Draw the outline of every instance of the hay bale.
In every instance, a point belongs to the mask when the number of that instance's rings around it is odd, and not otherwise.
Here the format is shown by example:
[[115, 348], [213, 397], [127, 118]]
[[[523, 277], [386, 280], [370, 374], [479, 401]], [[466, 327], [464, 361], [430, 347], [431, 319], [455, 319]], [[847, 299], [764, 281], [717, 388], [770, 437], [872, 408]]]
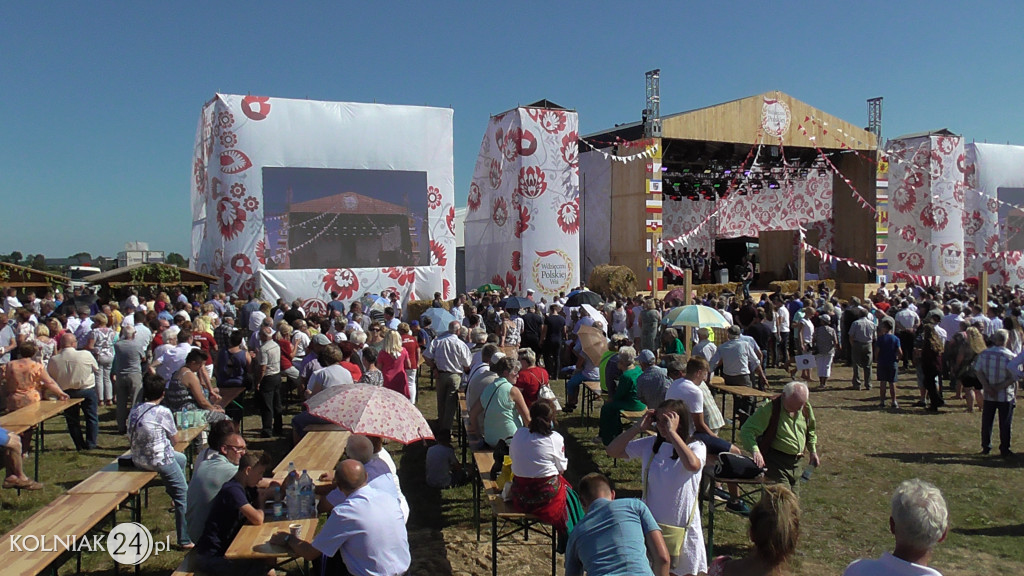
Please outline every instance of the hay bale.
[[632, 296], [636, 294], [638, 289], [636, 276], [630, 267], [624, 266], [598, 265], [592, 272], [588, 281], [588, 288], [602, 295], [606, 300], [615, 296]]
[[733, 282], [732, 283], [712, 284], [704, 284], [694, 285], [693, 288], [699, 298], [703, 298], [707, 295], [713, 293], [720, 296], [722, 293], [727, 292], [734, 294], [741, 293], [741, 284]]
[[[407, 303], [406, 312], [408, 320], [418, 320], [427, 309], [431, 308], [433, 304], [433, 300], [415, 300]], [[451, 301], [444, 300], [442, 303], [443, 308], [450, 311], [452, 305]]]
[[[786, 281], [777, 281], [769, 283], [769, 290], [776, 293], [789, 294], [796, 292], [800, 286], [798, 280], [788, 280]], [[835, 280], [831, 279], [824, 279], [826, 280], [808, 281], [805, 283], [808, 289], [816, 289], [819, 283], [824, 282], [829, 291], [832, 292], [835, 290], [836, 286]]]

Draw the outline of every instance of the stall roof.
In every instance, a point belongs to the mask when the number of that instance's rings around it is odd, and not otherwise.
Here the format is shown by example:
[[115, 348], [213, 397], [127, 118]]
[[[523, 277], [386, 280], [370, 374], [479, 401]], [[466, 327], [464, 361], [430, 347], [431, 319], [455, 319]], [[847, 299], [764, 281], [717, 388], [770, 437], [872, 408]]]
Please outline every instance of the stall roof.
[[22, 288], [49, 287], [54, 284], [66, 286], [71, 282], [68, 277], [53, 273], [38, 270], [6, 262], [0, 262], [0, 288]]
[[[190, 269], [177, 267], [167, 263], [141, 263], [115, 269], [85, 277], [83, 281], [92, 284], [108, 285], [112, 287], [118, 287], [128, 285], [156, 285], [160, 284], [172, 286], [176, 285], [189, 286], [213, 284], [217, 282], [217, 277]], [[132, 276], [132, 271], [144, 267], [156, 267], [177, 270], [180, 276], [180, 280], [164, 282], [157, 278], [145, 278], [140, 282], [136, 282]]]
[[[662, 116], [662, 138], [717, 142], [728, 142], [753, 145], [758, 143], [758, 137], [766, 145], [779, 144], [780, 136], [771, 134], [760, 136], [767, 130], [775, 129], [781, 132], [782, 145], [813, 148], [817, 145], [823, 149], [851, 148], [861, 150], [871, 150], [877, 146], [875, 135], [860, 127], [840, 119], [781, 92], [772, 91], [693, 110]], [[642, 139], [643, 127], [639, 121], [616, 126], [584, 137], [600, 139], [615, 136], [628, 140]], [[765, 127], [766, 112], [771, 112], [770, 123]], [[800, 129], [801, 125], [806, 130], [807, 136]]]

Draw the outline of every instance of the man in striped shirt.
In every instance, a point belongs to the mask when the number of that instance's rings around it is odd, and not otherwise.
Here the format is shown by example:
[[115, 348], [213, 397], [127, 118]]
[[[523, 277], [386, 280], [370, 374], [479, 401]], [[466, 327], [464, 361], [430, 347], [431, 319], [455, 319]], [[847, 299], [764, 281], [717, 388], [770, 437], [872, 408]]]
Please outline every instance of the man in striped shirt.
[[988, 454], [991, 449], [991, 435], [994, 418], [997, 412], [999, 417], [1000, 441], [1000, 453], [1003, 458], [1013, 457], [1010, 447], [1012, 418], [1015, 405], [1016, 383], [1019, 374], [1014, 368], [1014, 354], [1006, 346], [1009, 334], [1007, 330], [1001, 329], [992, 334], [992, 345], [980, 353], [974, 363], [974, 368], [983, 386], [984, 401], [981, 430], [982, 454]]

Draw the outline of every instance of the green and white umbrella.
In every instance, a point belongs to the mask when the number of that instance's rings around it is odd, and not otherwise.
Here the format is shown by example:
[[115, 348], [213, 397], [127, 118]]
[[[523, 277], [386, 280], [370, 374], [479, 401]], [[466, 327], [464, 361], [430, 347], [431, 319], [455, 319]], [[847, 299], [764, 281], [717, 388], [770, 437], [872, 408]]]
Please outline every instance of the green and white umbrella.
[[732, 325], [716, 310], [710, 307], [699, 305], [689, 305], [675, 308], [668, 313], [664, 318], [663, 323], [670, 327], [681, 327], [688, 326], [696, 328], [727, 328]]

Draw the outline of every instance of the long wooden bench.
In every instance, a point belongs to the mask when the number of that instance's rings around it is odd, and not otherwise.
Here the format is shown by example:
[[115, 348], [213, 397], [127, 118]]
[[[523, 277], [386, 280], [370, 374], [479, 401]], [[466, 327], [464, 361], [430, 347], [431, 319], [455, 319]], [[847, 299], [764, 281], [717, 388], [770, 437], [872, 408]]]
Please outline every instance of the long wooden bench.
[[[9, 532], [0, 543], [0, 547], [5, 551], [2, 573], [21, 576], [40, 574], [49, 570], [54, 573], [73, 555], [77, 556], [77, 573], [81, 573], [81, 549], [69, 550], [54, 541], [53, 536], [60, 536], [63, 540], [70, 536], [80, 540], [95, 532], [109, 519], [111, 528], [116, 524], [116, 511], [129, 496], [127, 492], [112, 492], [103, 494], [62, 494]], [[31, 544], [32, 552], [25, 546], [24, 537], [32, 535], [40, 539], [39, 545]]]
[[92, 494], [127, 493], [132, 504], [126, 505], [133, 513], [132, 521], [141, 522], [142, 518], [142, 493], [147, 490], [149, 484], [159, 476], [156, 472], [134, 468], [121, 468], [115, 460], [67, 491], [68, 494]]
[[[227, 387], [219, 389], [221, 397], [216, 403], [216, 405], [222, 407], [229, 416], [237, 422], [239, 434], [243, 432], [243, 427], [245, 412], [244, 406], [241, 400], [246, 390], [246, 387]], [[237, 412], [237, 418], [231, 413]]]
[[[40, 453], [44, 447], [45, 437], [45, 424], [46, 420], [61, 414], [66, 410], [84, 401], [81, 397], [67, 400], [43, 401], [37, 402], [6, 414], [0, 417], [0, 427], [4, 428], [13, 433], [20, 433], [35, 426], [34, 457], [34, 480], [39, 481]], [[20, 428], [19, 432], [13, 431]]]
[[587, 430], [590, 426], [590, 421], [593, 415], [595, 401], [603, 398], [604, 393], [598, 381], [584, 381], [582, 389], [583, 398], [582, 401], [581, 416], [586, 422]]
[[[474, 496], [475, 516], [478, 541], [480, 537], [481, 496], [486, 496], [491, 507], [491, 554], [492, 576], [497, 576], [498, 542], [512, 537], [519, 532], [523, 532], [524, 540], [528, 540], [530, 531], [551, 538], [551, 575], [556, 576], [556, 558], [557, 536], [554, 527], [544, 523], [535, 516], [515, 511], [506, 505], [501, 494], [502, 489], [490, 475], [490, 471], [494, 464], [493, 453], [483, 451], [473, 451], [478, 478], [474, 485]], [[510, 524], [513, 526], [505, 533], [499, 531], [499, 519], [505, 525]]]
[[171, 576], [194, 576], [196, 572], [195, 565], [195, 556], [190, 552], [185, 555], [185, 556], [179, 565], [174, 570], [171, 574]]

